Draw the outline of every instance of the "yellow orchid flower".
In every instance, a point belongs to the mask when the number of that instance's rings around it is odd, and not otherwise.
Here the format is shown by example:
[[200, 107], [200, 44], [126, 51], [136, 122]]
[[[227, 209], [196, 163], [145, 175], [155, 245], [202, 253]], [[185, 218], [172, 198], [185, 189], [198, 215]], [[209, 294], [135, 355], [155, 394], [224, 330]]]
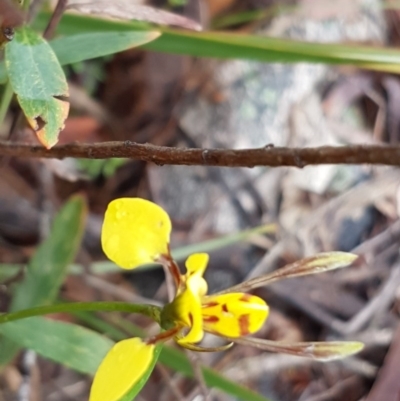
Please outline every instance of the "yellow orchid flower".
[[[146, 341], [136, 338], [118, 342], [109, 352], [101, 364], [95, 376], [91, 391], [90, 401], [126, 401], [136, 391], [143, 386], [155, 363], [156, 345], [173, 338], [183, 347], [197, 351], [218, 351], [227, 349], [235, 342], [252, 346], [272, 352], [281, 352], [324, 360], [338, 359], [358, 352], [363, 348], [363, 344], [358, 342], [319, 342], [281, 343], [258, 338], [245, 337], [257, 332], [268, 318], [269, 308], [263, 299], [246, 292], [281, 279], [323, 272], [347, 266], [357, 259], [356, 255], [340, 252], [323, 253], [301, 260], [267, 275], [250, 280], [213, 295], [207, 295], [207, 284], [203, 276], [209, 260], [208, 254], [202, 253], [192, 254], [186, 261], [186, 274], [181, 274], [178, 266], [171, 256], [169, 244], [171, 224], [168, 214], [160, 207], [149, 201], [137, 198], [122, 198], [111, 202], [106, 212], [101, 237], [104, 252], [110, 259], [123, 268], [132, 269], [141, 265], [155, 262], [163, 264], [172, 276], [176, 286], [176, 297], [163, 308], [158, 322], [163, 330], [160, 334]], [[231, 342], [226, 345], [216, 348], [203, 348], [197, 345], [204, 337], [204, 331], [220, 336]]]
[[180, 278], [180, 282], [175, 299], [169, 304], [165, 306], [161, 314], [161, 326], [166, 327], [181, 327], [189, 331], [185, 334], [179, 333], [176, 337], [177, 342], [184, 347], [197, 350], [209, 350], [197, 347], [193, 344], [203, 340], [204, 331], [225, 337], [236, 338], [252, 334], [258, 331], [268, 317], [269, 309], [266, 303], [259, 297], [243, 293], [232, 293], [210, 296], [206, 296], [207, 284], [203, 277], [209, 258], [208, 254], [200, 253], [189, 256], [186, 262], [187, 273]]

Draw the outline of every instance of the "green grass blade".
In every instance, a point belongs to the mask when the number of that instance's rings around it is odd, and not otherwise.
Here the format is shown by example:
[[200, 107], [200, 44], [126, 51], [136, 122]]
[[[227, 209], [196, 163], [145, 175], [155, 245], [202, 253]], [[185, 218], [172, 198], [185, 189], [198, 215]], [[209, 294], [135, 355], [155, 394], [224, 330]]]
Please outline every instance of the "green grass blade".
[[211, 25], [213, 29], [218, 29], [225, 28], [233, 26], [240, 24], [264, 20], [275, 17], [282, 14], [292, 12], [299, 6], [287, 6], [280, 4], [276, 4], [263, 9], [259, 9], [253, 10], [243, 11], [218, 17], [211, 21]]
[[[289, 63], [309, 61], [318, 63], [347, 64], [376, 69], [383, 69], [387, 71], [400, 72], [400, 50], [394, 49], [354, 45], [304, 42], [262, 36], [220, 32], [192, 32], [175, 29], [160, 28], [161, 37], [143, 47], [150, 50], [170, 53], [190, 55], [200, 57], [210, 57], [224, 59], [248, 59], [266, 62], [284, 62]], [[65, 14], [59, 26], [59, 34], [70, 35], [80, 33], [101, 31], [105, 32], [111, 31], [148, 30], [155, 29], [137, 22], [120, 22], [103, 20], [98, 18]], [[49, 16], [48, 14], [42, 13], [37, 20], [38, 27], [43, 27]]]
[[12, 338], [14, 343], [21, 347], [33, 350], [43, 356], [77, 371], [84, 373], [93, 374], [96, 370], [101, 361], [112, 346], [113, 342], [107, 338], [88, 329], [72, 324], [64, 322], [52, 320], [42, 317], [35, 317], [4, 324], [0, 326], [1, 332], [5, 337]]
[[[21, 347], [31, 349], [43, 356], [82, 373], [94, 374], [101, 361], [113, 345], [113, 341], [94, 331], [69, 323], [47, 319], [42, 317], [35, 317], [7, 323], [0, 326], [3, 334], [10, 338]], [[208, 386], [213, 387], [246, 401], [270, 401], [270, 400], [226, 378], [209, 368], [203, 368], [204, 377]], [[193, 377], [192, 367], [189, 361], [182, 351], [164, 346], [158, 360], [165, 365], [189, 377]], [[108, 333], [114, 340], [118, 341], [127, 337], [125, 333], [89, 313], [80, 312], [75, 314], [90, 326]], [[127, 325], [134, 337], [144, 333], [131, 325]]]
[[[228, 394], [230, 394], [244, 401], [272, 401], [267, 398], [226, 378], [212, 369], [210, 368], [204, 367], [202, 368], [205, 381], [208, 387], [216, 388]], [[186, 356], [179, 350], [169, 347], [164, 347], [159, 358], [159, 361], [166, 366], [188, 377], [193, 377], [192, 366]]]
[[114, 32], [97, 32], [67, 36], [58, 38], [50, 42], [50, 44], [58, 59], [61, 65], [66, 65], [94, 58], [101, 57], [119, 52], [145, 44], [159, 37], [160, 33], [155, 31], [118, 31]]
[[[80, 244], [84, 228], [86, 213], [86, 204], [84, 200], [81, 196], [75, 196], [64, 206], [54, 220], [51, 231], [47, 239], [42, 243], [29, 263], [24, 281], [16, 287], [10, 309], [11, 312], [15, 311], [52, 303], [56, 297], [70, 265], [74, 258]], [[0, 326], [0, 332], [3, 336], [0, 342], [0, 364], [5, 365], [15, 354], [19, 348], [14, 341], [16, 336], [10, 335], [3, 331], [6, 326]]]
[[[246, 240], [257, 234], [270, 234], [276, 231], [276, 224], [270, 224], [268, 225], [264, 225], [235, 233], [226, 235], [209, 240], [198, 243], [176, 248], [177, 249], [172, 250], [172, 255], [175, 260], [179, 261], [183, 261], [192, 253], [210, 252], [227, 247]], [[106, 261], [94, 262], [91, 266], [93, 272], [97, 274], [103, 274], [111, 272], [120, 271], [122, 269], [112, 262]], [[82, 267], [79, 265], [73, 265], [71, 268], [71, 272], [75, 274], [82, 274]], [[144, 269], [159, 268], [161, 265], [148, 265], [139, 268], [136, 270]]]
[[245, 230], [235, 233], [226, 235], [216, 238], [198, 243], [185, 246], [172, 250], [172, 254], [173, 258], [179, 261], [184, 260], [190, 255], [194, 253], [210, 252], [224, 248], [232, 245], [239, 242], [245, 241], [252, 236], [258, 234], [271, 234], [276, 232], [277, 226], [274, 224], [268, 224]]
[[[268, 224], [245, 230], [232, 234], [226, 235], [209, 240], [177, 248], [172, 250], [173, 258], [179, 261], [185, 260], [189, 255], [193, 253], [210, 252], [242, 242], [249, 240], [253, 235], [260, 234], [273, 234], [276, 230], [276, 224]], [[121, 270], [114, 262], [105, 261], [95, 262], [90, 265], [94, 274], [104, 274]], [[18, 268], [23, 268], [23, 265], [11, 264], [0, 264], [0, 279], [6, 279], [16, 274]], [[82, 274], [83, 270], [83, 266], [76, 264], [70, 265], [70, 273], [75, 274]], [[142, 268], [158, 268], [160, 265], [149, 265]]]
[[68, 271], [68, 267], [74, 259], [81, 242], [87, 212], [86, 205], [84, 198], [80, 196], [75, 196], [69, 200], [59, 213], [54, 220], [52, 229], [48, 237], [40, 246], [32, 258], [28, 266], [26, 276], [23, 282], [16, 288], [12, 302], [11, 311], [16, 311], [30, 307], [51, 304], [55, 299]]

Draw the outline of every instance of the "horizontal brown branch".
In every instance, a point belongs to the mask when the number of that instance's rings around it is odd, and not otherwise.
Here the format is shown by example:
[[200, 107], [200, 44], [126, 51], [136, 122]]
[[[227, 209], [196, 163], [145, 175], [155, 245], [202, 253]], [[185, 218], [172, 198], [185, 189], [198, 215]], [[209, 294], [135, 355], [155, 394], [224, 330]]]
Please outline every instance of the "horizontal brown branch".
[[34, 146], [27, 144], [15, 143], [0, 141], [0, 156], [48, 158], [60, 158], [72, 157], [81, 158], [104, 159], [115, 157], [152, 162], [158, 165], [198, 165], [228, 167], [287, 166], [303, 167], [308, 165], [329, 164], [375, 164], [400, 166], [400, 146], [389, 146], [369, 145], [347, 146], [336, 147], [328, 146], [309, 148], [294, 148], [265, 146], [265, 148], [233, 150], [229, 149], [209, 149], [162, 147], [149, 144], [139, 144], [131, 141], [119, 142], [108, 142], [89, 144], [81, 144], [77, 143], [58, 146], [48, 150], [39, 145]]

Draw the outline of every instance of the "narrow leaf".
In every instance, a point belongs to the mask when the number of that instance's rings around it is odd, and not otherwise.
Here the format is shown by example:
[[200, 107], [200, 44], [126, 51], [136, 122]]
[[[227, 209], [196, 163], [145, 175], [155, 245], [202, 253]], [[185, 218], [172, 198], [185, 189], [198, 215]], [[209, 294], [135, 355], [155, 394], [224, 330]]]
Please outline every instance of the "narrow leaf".
[[126, 32], [117, 31], [113, 32], [97, 32], [67, 36], [55, 39], [50, 44], [58, 59], [61, 65], [65, 65], [108, 55], [116, 53], [145, 44], [159, 37], [161, 33], [154, 31], [128, 31]]
[[268, 224], [260, 226], [215, 238], [205, 241], [180, 247], [172, 250], [171, 254], [174, 259], [179, 261], [184, 260], [192, 254], [197, 253], [205, 252], [209, 253], [215, 250], [218, 250], [230, 246], [239, 242], [244, 242], [256, 235], [267, 234], [271, 234], [276, 232], [277, 228], [276, 224]]
[[322, 361], [330, 361], [344, 358], [359, 352], [364, 348], [364, 344], [360, 342], [337, 341], [333, 342], [310, 342], [288, 343], [272, 341], [258, 338], [253, 338], [249, 337], [247, 338], [234, 339], [235, 342], [244, 345], [252, 346], [263, 350], [271, 352], [288, 354], [310, 358]]
[[[211, 252], [240, 242], [244, 242], [250, 239], [254, 235], [261, 234], [274, 233], [276, 230], [276, 224], [268, 224], [231, 234], [226, 235], [209, 240], [176, 248], [171, 251], [171, 254], [174, 259], [178, 261], [183, 261], [190, 255], [194, 253]], [[120, 271], [120, 269], [115, 263], [107, 261], [99, 261], [91, 264], [91, 270], [96, 274], [104, 274], [112, 272]], [[0, 264], [0, 281], [17, 273], [18, 269], [23, 268], [23, 265], [15, 264]], [[77, 264], [70, 265], [70, 274], [81, 274], [84, 270], [82, 266]], [[153, 264], [140, 267], [142, 269], [160, 268], [160, 264]]]
[[[66, 204], [55, 218], [49, 237], [40, 246], [28, 265], [25, 279], [15, 290], [10, 309], [11, 312], [15, 311], [52, 303], [56, 296], [68, 270], [68, 266], [73, 260], [80, 244], [84, 228], [86, 212], [86, 205], [84, 199], [79, 196], [75, 196]], [[16, 337], [12, 335], [7, 336], [3, 331], [6, 326], [0, 325], [0, 333], [9, 338], [2, 337], [0, 344], [0, 363], [5, 364], [13, 357], [18, 350], [18, 346], [14, 341]]]
[[[53, 40], [49, 42], [61, 65], [66, 65], [83, 61], [116, 53], [145, 44], [159, 37], [160, 32], [154, 31], [134, 31], [94, 32], [65, 36]], [[1, 61], [0, 66], [0, 83], [5, 83], [7, 78], [7, 73], [5, 68], [5, 64]]]
[[[162, 35], [157, 40], [145, 45], [146, 49], [169, 53], [190, 55], [200, 57], [212, 57], [220, 59], [239, 59], [256, 60], [266, 62], [283, 62], [287, 63], [306, 62], [356, 65], [356, 66], [399, 73], [400, 51], [396, 49], [369, 46], [302, 42], [294, 40], [262, 36], [222, 32], [192, 32], [162, 28]], [[89, 18], [77, 15], [64, 15], [57, 31], [61, 34], [71, 35], [86, 32], [128, 30], [146, 30], [143, 25], [133, 22], [106, 21], [98, 18]], [[49, 17], [49, 13], [42, 13], [36, 21], [37, 26], [44, 27]]]
[[[248, 388], [225, 377], [217, 371], [207, 367], [201, 367], [206, 384], [210, 388], [215, 388], [243, 401], [272, 401], [261, 394], [259, 394]], [[187, 377], [194, 377], [193, 366], [183, 352], [175, 348], [169, 347], [164, 347], [159, 360], [162, 364], [178, 372]]]
[[328, 252], [318, 254], [311, 257], [305, 258], [295, 262], [273, 272], [244, 282], [220, 292], [218, 294], [234, 292], [247, 292], [285, 278], [291, 278], [313, 274], [321, 273], [345, 267], [352, 263], [358, 258], [358, 255], [342, 252]]
[[[112, 341], [94, 331], [71, 324], [39, 317], [35, 317], [14, 322], [10, 322], [0, 326], [6, 335], [13, 338], [19, 345], [36, 351], [38, 354], [65, 365], [79, 372], [94, 374], [102, 361], [113, 345]], [[271, 401], [265, 397], [237, 383], [231, 381], [212, 369], [204, 367], [203, 372], [207, 386], [214, 387], [245, 401]], [[182, 351], [167, 346], [156, 348], [155, 354], [161, 350], [160, 362], [174, 370], [192, 378], [193, 376], [192, 364]], [[109, 332], [115, 340], [123, 340], [127, 335], [100, 319], [87, 313], [77, 314], [92, 327], [98, 327]], [[0, 346], [0, 354], [2, 350]]]
[[16, 288], [12, 302], [11, 311], [15, 311], [42, 305], [49, 305], [54, 301], [57, 295], [67, 273], [69, 264], [73, 262], [76, 253], [81, 243], [87, 210], [84, 198], [80, 196], [75, 196], [68, 201], [55, 218], [49, 236], [40, 246], [30, 261], [27, 269], [27, 273], [23, 282]]
[[[92, 331], [76, 325], [64, 322], [56, 321], [41, 317], [33, 317], [27, 319], [6, 323], [0, 326], [2, 335], [13, 340], [13, 342], [22, 347], [33, 350], [43, 356], [80, 372], [93, 374], [106, 354], [113, 344], [111, 340]], [[3, 345], [0, 348], [0, 353], [4, 352]]]
[[50, 45], [39, 35], [26, 26], [17, 30], [13, 41], [7, 44], [5, 54], [5, 63], [10, 82], [28, 122], [36, 133], [40, 141], [45, 147], [50, 148], [57, 143], [59, 132], [64, 128], [64, 122], [68, 115], [69, 110], [68, 93], [68, 85], [63, 71]]

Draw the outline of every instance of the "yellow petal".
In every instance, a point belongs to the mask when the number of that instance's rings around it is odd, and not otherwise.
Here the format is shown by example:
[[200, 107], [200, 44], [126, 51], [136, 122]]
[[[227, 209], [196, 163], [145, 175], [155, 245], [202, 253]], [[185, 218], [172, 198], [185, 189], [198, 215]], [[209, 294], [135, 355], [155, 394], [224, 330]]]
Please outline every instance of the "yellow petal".
[[186, 290], [175, 299], [173, 303], [175, 304], [177, 319], [180, 323], [183, 323], [186, 327], [190, 327], [188, 333], [184, 337], [177, 339], [178, 343], [184, 344], [189, 343], [195, 343], [201, 341], [204, 335], [203, 330], [203, 326], [201, 310], [201, 302], [199, 298], [193, 294], [190, 290]]
[[216, 334], [233, 338], [244, 336], [254, 333], [261, 328], [268, 316], [269, 312], [269, 306], [259, 297], [243, 293], [230, 293], [221, 295], [207, 297], [203, 302], [203, 306], [202, 310], [204, 330]]
[[169, 254], [168, 246], [170, 237], [171, 227], [171, 223], [168, 214], [159, 206], [149, 201], [138, 198], [121, 198], [113, 201], [109, 204], [106, 212], [102, 230], [102, 235], [101, 239], [103, 249], [108, 258], [114, 262], [122, 268], [131, 269], [143, 264], [153, 263], [160, 256]]
[[203, 276], [205, 270], [209, 261], [209, 255], [206, 253], [196, 253], [189, 256], [186, 261], [185, 264], [187, 271], [188, 276], [195, 274], [202, 276]]
[[144, 375], [151, 364], [153, 359], [155, 346], [146, 344], [140, 338], [134, 338], [117, 342], [103, 360], [95, 375], [90, 394], [90, 401], [117, 401], [129, 391]]
[[187, 282], [184, 282], [186, 288], [187, 288], [196, 296], [200, 298], [206, 294], [208, 288], [207, 283], [203, 277], [202, 277], [207, 266], [209, 259], [209, 255], [205, 253], [191, 254], [186, 261], [185, 265], [187, 269], [187, 274], [183, 277]]

